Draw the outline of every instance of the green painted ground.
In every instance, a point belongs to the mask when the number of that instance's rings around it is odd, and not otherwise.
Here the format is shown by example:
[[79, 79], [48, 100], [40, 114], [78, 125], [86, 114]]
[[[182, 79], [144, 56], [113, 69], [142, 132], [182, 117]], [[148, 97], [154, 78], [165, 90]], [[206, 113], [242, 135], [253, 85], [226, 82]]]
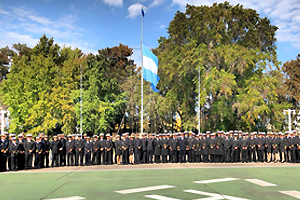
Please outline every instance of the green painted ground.
[[[75, 172], [27, 173], [12, 173], [0, 174], [1, 190], [1, 199], [10, 200], [24, 200], [47, 199], [75, 196], [82, 196], [89, 200], [99, 199], [103, 200], [110, 199], [124, 200], [147, 199], [144, 195], [161, 195], [179, 199], [196, 199], [208, 197], [184, 192], [182, 191], [190, 189], [239, 197], [250, 199], [294, 199], [278, 192], [279, 191], [295, 190], [300, 191], [300, 167], [279, 167], [277, 168], [231, 168], [197, 169], [166, 169], [160, 170], [156, 169], [150, 170], [130, 170], [108, 171]], [[244, 179], [254, 178], [276, 184], [276, 187], [262, 187], [243, 180], [215, 183], [210, 183], [205, 185], [193, 183], [193, 181], [214, 179], [219, 178], [228, 178], [228, 177]], [[119, 194], [113, 191], [161, 185], [167, 185], [177, 186], [175, 188], [131, 194]]]

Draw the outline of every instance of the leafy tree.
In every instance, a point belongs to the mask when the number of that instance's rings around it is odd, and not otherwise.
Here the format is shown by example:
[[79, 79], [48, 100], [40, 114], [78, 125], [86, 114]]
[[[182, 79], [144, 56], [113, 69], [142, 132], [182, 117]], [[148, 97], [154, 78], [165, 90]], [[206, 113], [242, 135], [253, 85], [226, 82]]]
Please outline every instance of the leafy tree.
[[[178, 11], [168, 27], [169, 38], [159, 38], [159, 46], [155, 51], [159, 56], [160, 62], [159, 75], [161, 79], [158, 86], [162, 94], [172, 101], [171, 109], [179, 115], [183, 125], [182, 129], [195, 129], [197, 124], [196, 117], [196, 108], [199, 102], [198, 93], [198, 74], [200, 69], [201, 75], [201, 123], [204, 130], [237, 129], [242, 128], [248, 130], [264, 129], [267, 123], [282, 121], [282, 109], [287, 107], [287, 103], [281, 104], [279, 98], [281, 94], [275, 93], [276, 87], [281, 87], [279, 62], [277, 61], [275, 32], [278, 28], [273, 26], [267, 18], [260, 18], [255, 10], [244, 8], [240, 5], [233, 6], [226, 2], [210, 6], [192, 6], [188, 5], [184, 13]], [[268, 71], [268, 66], [274, 67]]]

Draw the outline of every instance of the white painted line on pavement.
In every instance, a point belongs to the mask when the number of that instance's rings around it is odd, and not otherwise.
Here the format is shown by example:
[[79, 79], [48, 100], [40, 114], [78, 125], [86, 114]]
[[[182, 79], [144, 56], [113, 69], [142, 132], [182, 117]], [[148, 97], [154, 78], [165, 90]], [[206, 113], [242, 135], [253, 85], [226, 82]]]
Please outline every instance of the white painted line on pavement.
[[87, 198], [83, 197], [77, 196], [72, 196], [70, 197], [64, 197], [60, 198], [46, 199], [47, 200], [82, 200]]
[[192, 181], [195, 183], [204, 184], [209, 183], [224, 182], [228, 181], [241, 180], [237, 178], [223, 178], [221, 179], [213, 179], [209, 180], [197, 181]]
[[174, 198], [158, 195], [145, 195], [145, 197], [154, 199], [159, 200], [181, 200], [179, 199]]
[[247, 181], [263, 187], [278, 186], [275, 184], [271, 183], [257, 179], [243, 179]]
[[291, 196], [295, 198], [300, 199], [300, 192], [298, 191], [279, 191], [280, 193]]
[[115, 192], [123, 194], [127, 194], [134, 193], [143, 192], [157, 190], [166, 189], [175, 188], [175, 186], [165, 185], [161, 185], [159, 186], [155, 186], [140, 188], [131, 189], [127, 190], [115, 191]]
[[207, 198], [200, 198], [195, 200], [218, 200], [222, 199], [233, 200], [248, 200], [248, 199], [237, 197], [227, 195], [223, 195], [215, 193], [203, 192], [204, 191], [190, 190], [182, 190], [185, 192], [196, 194], [207, 196], [211, 196]]

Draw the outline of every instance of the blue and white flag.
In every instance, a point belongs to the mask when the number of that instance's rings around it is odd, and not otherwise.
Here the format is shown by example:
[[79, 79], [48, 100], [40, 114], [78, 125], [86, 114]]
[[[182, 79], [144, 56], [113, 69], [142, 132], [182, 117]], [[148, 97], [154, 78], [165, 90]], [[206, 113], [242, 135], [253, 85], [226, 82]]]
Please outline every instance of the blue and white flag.
[[158, 70], [158, 58], [148, 49], [143, 45], [142, 44], [143, 52], [143, 74], [144, 80], [145, 80], [151, 83], [151, 86], [154, 92], [159, 92], [158, 88], [157, 90], [156, 87], [158, 82], [160, 78], [159, 77], [157, 74]]

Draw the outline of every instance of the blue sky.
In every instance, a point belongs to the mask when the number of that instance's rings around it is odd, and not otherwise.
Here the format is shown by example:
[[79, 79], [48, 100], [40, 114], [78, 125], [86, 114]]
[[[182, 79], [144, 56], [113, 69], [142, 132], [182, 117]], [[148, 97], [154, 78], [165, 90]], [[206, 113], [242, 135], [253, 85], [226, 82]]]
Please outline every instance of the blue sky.
[[[194, 5], [211, 5], [215, 2], [222, 2], [224, 1], [204, 0], [83, 0], [0, 0], [0, 47], [9, 46], [14, 43], [25, 43], [32, 48], [43, 34], [53, 38], [60, 46], [64, 45], [81, 48], [84, 53], [97, 52], [98, 49], [115, 46], [121, 43], [134, 48], [135, 54], [132, 56], [139, 64], [140, 60], [139, 48], [140, 48], [141, 17], [140, 11], [141, 5], [145, 5], [146, 13], [144, 20], [144, 44], [151, 49], [157, 47], [160, 36], [167, 36], [167, 28], [169, 23], [173, 18], [177, 10], [184, 11], [186, 3]], [[276, 35], [277, 39], [278, 55], [279, 60], [283, 62], [296, 58], [297, 54], [300, 53], [300, 0], [233, 0], [229, 2], [234, 5], [239, 3], [248, 8], [255, 8], [262, 17], [267, 16], [273, 24], [279, 27]]]

